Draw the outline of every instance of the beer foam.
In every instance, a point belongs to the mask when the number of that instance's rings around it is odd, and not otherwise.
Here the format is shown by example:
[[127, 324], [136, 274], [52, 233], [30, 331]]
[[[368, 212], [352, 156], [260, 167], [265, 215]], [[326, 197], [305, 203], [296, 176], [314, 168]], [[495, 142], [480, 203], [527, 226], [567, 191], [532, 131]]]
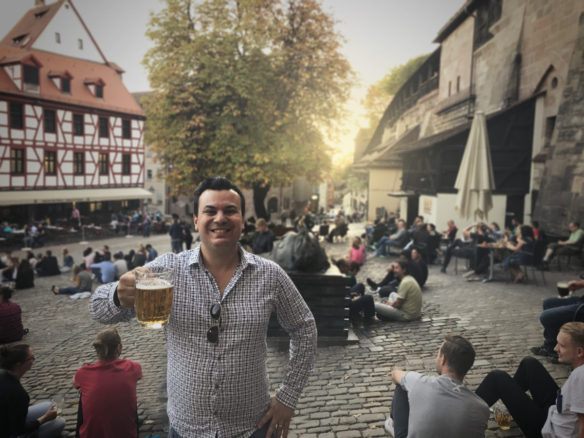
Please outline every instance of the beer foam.
[[172, 284], [168, 281], [163, 279], [157, 278], [146, 278], [148, 279], [143, 279], [136, 283], [136, 287], [143, 290], [149, 290], [162, 289], [171, 288]]

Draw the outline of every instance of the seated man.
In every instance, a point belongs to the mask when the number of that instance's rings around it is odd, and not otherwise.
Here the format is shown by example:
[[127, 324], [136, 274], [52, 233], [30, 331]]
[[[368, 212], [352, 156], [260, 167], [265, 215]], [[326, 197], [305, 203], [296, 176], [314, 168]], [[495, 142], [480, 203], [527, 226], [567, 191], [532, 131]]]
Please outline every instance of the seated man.
[[275, 238], [274, 233], [270, 230], [269, 230], [266, 222], [264, 218], [259, 218], [256, 222], [255, 226], [256, 232], [253, 240], [252, 249], [253, 254], [261, 254], [271, 252], [273, 247], [273, 243]]
[[388, 255], [389, 251], [389, 247], [396, 247], [400, 248], [404, 247], [407, 242], [408, 238], [405, 221], [401, 219], [397, 221], [397, 231], [393, 234], [388, 237], [384, 236], [378, 240], [374, 247], [376, 250], [375, 256], [383, 256]]
[[[488, 229], [484, 224], [477, 223], [467, 226], [462, 232], [464, 240], [456, 239], [452, 245], [450, 245], [446, 251], [441, 271], [442, 273], [446, 273], [446, 270], [453, 255], [464, 258], [471, 259], [475, 253], [478, 245], [488, 241], [487, 233]], [[473, 227], [475, 228], [474, 232], [470, 232]]]
[[351, 279], [351, 288], [349, 294], [349, 298], [352, 300], [349, 302], [350, 318], [358, 318], [363, 317], [366, 319], [371, 320], [375, 314], [374, 301], [372, 296], [365, 293], [365, 288], [363, 283], [357, 283], [356, 279], [356, 275], [359, 271], [360, 267], [358, 263], [354, 262], [347, 263], [343, 258], [335, 262], [335, 263], [341, 272]]
[[484, 437], [490, 412], [486, 403], [463, 384], [463, 379], [474, 363], [475, 352], [471, 343], [461, 336], [447, 335], [436, 356], [436, 369], [440, 376], [425, 376], [420, 373], [396, 369], [392, 370], [392, 379], [396, 386], [390, 415], [385, 424], [386, 431], [396, 438], [414, 437], [451, 438]]
[[[553, 363], [557, 363], [557, 354], [554, 350], [556, 345], [556, 339], [559, 331], [563, 324], [573, 321], [576, 311], [580, 305], [584, 304], [584, 296], [572, 296], [570, 297], [549, 297], [543, 301], [543, 310], [539, 318], [541, 323], [544, 328], [544, 342], [542, 346], [530, 348], [532, 353], [541, 356], [546, 356], [550, 357]], [[572, 291], [584, 288], [584, 281], [572, 281], [568, 283], [568, 287]]]
[[395, 275], [401, 281], [397, 290], [397, 298], [393, 301], [384, 300], [382, 303], [375, 303], [375, 310], [377, 314], [381, 319], [402, 321], [408, 321], [417, 319], [421, 317], [422, 297], [421, 289], [415, 279], [409, 274], [407, 261], [398, 261], [393, 264], [393, 271]]
[[[479, 386], [476, 393], [490, 405], [501, 399], [526, 437], [584, 437], [584, 375], [584, 326], [583, 322], [570, 322], [563, 325], [558, 334], [555, 350], [558, 354], [559, 362], [570, 366], [573, 371], [559, 392], [556, 383], [540, 362], [528, 356], [522, 360], [513, 378], [503, 371], [499, 370], [491, 371]], [[526, 394], [527, 390], [531, 393], [531, 398]]]
[[570, 222], [569, 227], [570, 233], [571, 233], [568, 239], [564, 241], [560, 241], [548, 245], [547, 249], [542, 261], [544, 267], [549, 264], [549, 262], [556, 254], [561, 255], [573, 255], [577, 254], [581, 251], [584, 240], [584, 231], [580, 228], [580, 224], [577, 222]]
[[98, 282], [105, 284], [109, 283], [114, 281], [115, 277], [115, 265], [111, 261], [111, 253], [107, 252], [104, 256], [104, 260], [98, 263], [94, 263], [90, 265], [91, 269], [95, 275]]
[[[426, 265], [421, 258], [421, 256], [417, 250], [408, 251], [404, 250], [400, 254], [399, 261], [403, 261], [407, 263], [408, 272], [416, 281], [420, 287], [423, 287], [428, 277], [428, 270]], [[387, 273], [382, 281], [378, 283], [375, 282], [369, 278], [366, 280], [371, 289], [378, 292], [380, 297], [384, 298], [388, 297], [391, 293], [396, 291], [400, 283], [400, 279], [395, 274], [393, 268], [395, 263], [390, 263], [386, 269]], [[417, 257], [414, 261], [413, 257]]]
[[58, 263], [57, 257], [53, 256], [51, 251], [47, 250], [45, 256], [37, 263], [36, 268], [37, 274], [40, 276], [49, 276], [60, 275], [61, 273]]

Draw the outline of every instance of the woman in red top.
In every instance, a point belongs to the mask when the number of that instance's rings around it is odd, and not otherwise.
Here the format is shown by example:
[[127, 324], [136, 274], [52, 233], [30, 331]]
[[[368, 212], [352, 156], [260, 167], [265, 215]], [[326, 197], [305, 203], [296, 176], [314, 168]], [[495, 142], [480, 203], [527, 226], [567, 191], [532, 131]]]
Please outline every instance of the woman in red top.
[[25, 333], [21, 318], [21, 309], [18, 304], [10, 301], [13, 291], [10, 287], [4, 286], [0, 288], [0, 344], [13, 342], [21, 340]]
[[110, 328], [99, 333], [93, 344], [98, 357], [98, 362], [91, 364], [85, 365], [76, 372], [74, 381], [75, 387], [80, 389], [81, 395], [81, 414], [79, 430], [79, 438], [91, 437], [110, 438], [124, 437], [133, 438], [138, 436], [137, 419], [137, 405], [136, 388], [138, 380], [142, 378], [141, 364], [123, 359], [119, 359], [122, 349], [121, 339], [116, 329]]

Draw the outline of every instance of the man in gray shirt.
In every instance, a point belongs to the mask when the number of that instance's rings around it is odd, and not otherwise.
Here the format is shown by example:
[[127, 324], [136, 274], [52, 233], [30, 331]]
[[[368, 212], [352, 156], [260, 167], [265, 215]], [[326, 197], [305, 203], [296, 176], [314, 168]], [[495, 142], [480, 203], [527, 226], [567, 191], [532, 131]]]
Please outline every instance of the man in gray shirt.
[[437, 438], [467, 438], [484, 437], [490, 412], [486, 403], [462, 383], [464, 377], [475, 361], [475, 352], [470, 342], [461, 336], [447, 335], [437, 354], [436, 365], [439, 377], [425, 376], [416, 372], [408, 372], [398, 369], [392, 370], [392, 379], [396, 386], [390, 415], [385, 424], [386, 431], [396, 438], [432, 437]]

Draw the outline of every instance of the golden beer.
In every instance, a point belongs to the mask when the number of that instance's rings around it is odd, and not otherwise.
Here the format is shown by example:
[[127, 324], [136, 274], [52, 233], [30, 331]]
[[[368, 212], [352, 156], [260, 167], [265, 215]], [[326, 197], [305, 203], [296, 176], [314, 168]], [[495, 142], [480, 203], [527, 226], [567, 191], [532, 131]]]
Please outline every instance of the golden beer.
[[136, 272], [136, 282], [135, 305], [136, 316], [139, 323], [146, 328], [157, 329], [165, 326], [171, 313], [173, 297], [173, 270], [165, 270], [162, 272]]
[[495, 413], [495, 417], [499, 427], [503, 430], [507, 430], [510, 428], [511, 418], [510, 414], [507, 412], [505, 412], [500, 411]]

